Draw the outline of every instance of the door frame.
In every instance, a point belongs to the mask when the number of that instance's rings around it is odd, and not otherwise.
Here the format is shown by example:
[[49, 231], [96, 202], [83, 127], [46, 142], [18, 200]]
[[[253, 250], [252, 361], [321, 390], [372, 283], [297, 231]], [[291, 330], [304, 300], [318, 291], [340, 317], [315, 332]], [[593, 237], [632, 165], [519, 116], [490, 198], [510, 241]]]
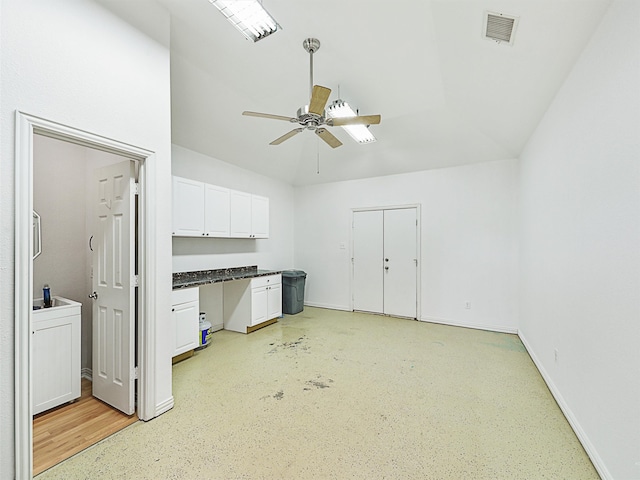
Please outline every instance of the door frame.
[[417, 258], [416, 279], [416, 319], [420, 321], [421, 315], [421, 265], [422, 261], [421, 254], [421, 204], [404, 204], [398, 205], [351, 208], [351, 225], [350, 232], [351, 258], [350, 279], [350, 310], [354, 312], [354, 300], [353, 296], [354, 288], [354, 237], [353, 233], [354, 225], [354, 214], [358, 212], [391, 210], [415, 208], [417, 221], [416, 230], [416, 254]]
[[33, 135], [38, 134], [112, 153], [140, 162], [139, 178], [138, 239], [139, 270], [137, 344], [138, 376], [137, 392], [138, 396], [137, 414], [140, 419], [149, 420], [155, 416], [156, 329], [154, 324], [156, 292], [156, 249], [151, 232], [156, 232], [154, 209], [156, 194], [153, 181], [157, 167], [155, 152], [25, 113], [16, 110], [15, 169], [15, 316], [15, 379], [14, 411], [15, 433], [15, 478], [32, 478], [33, 468], [32, 391], [32, 354], [31, 349], [33, 278], [32, 254], [33, 250], [32, 220], [33, 200]]

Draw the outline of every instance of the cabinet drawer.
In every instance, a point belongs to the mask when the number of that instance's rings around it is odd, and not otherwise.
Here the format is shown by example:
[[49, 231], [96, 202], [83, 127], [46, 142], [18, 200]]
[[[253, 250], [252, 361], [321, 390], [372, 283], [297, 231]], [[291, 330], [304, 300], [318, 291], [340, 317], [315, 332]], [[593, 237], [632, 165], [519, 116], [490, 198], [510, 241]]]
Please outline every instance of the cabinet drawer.
[[253, 278], [251, 281], [251, 288], [256, 288], [273, 285], [281, 284], [281, 274], [273, 275]]
[[172, 305], [175, 305], [188, 302], [195, 301], [199, 301], [199, 288], [190, 288], [174, 290], [172, 292], [171, 301]]

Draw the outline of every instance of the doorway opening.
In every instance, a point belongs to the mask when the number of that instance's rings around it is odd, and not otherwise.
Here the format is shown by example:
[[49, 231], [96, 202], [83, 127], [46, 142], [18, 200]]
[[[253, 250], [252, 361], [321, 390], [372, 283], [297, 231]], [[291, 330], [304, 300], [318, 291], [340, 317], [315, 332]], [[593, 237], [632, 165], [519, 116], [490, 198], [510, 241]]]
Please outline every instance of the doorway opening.
[[[94, 287], [97, 254], [104, 251], [105, 235], [96, 230], [96, 199], [99, 194], [96, 173], [119, 164], [130, 165], [132, 174], [131, 183], [137, 183], [140, 162], [122, 156], [59, 139], [35, 134], [33, 140], [33, 207], [38, 219], [38, 254], [33, 260], [33, 297], [43, 297], [43, 286], [47, 287], [49, 296], [56, 303], [70, 305], [43, 309], [41, 298], [34, 298], [32, 362], [33, 413], [33, 471], [36, 475], [134, 422], [138, 419], [130, 404], [110, 406], [106, 397], [97, 392], [93, 366], [99, 363], [100, 355], [92, 350], [99, 337], [93, 326], [96, 322], [93, 312], [95, 303], [101, 301]], [[130, 263], [134, 266], [133, 274], [137, 274], [136, 249], [136, 195], [126, 204], [132, 226], [124, 243], [134, 248]], [[126, 299], [132, 312], [130, 328], [135, 331], [135, 296]], [[127, 363], [127, 358], [119, 358], [112, 361]], [[126, 348], [118, 353], [123, 357], [128, 353]], [[131, 390], [132, 404], [135, 386]]]
[[407, 205], [405, 206], [361, 209], [354, 209], [352, 213], [352, 310], [415, 319], [420, 318], [419, 286], [420, 282], [419, 260], [420, 256], [420, 205]]
[[35, 215], [33, 215], [34, 181], [34, 136], [40, 135], [91, 148], [103, 152], [118, 155], [137, 162], [140, 184], [138, 230], [138, 248], [134, 248], [139, 270], [137, 301], [131, 302], [139, 320], [131, 340], [134, 353], [131, 358], [138, 358], [138, 368], [132, 368], [130, 372], [137, 381], [137, 402], [136, 413], [141, 420], [149, 420], [159, 414], [155, 404], [155, 344], [156, 328], [152, 321], [156, 300], [156, 283], [153, 275], [156, 265], [156, 246], [152, 236], [156, 229], [153, 220], [155, 193], [153, 188], [156, 169], [154, 153], [150, 151], [98, 135], [17, 111], [16, 116], [15, 181], [16, 190], [15, 203], [15, 415], [15, 478], [32, 478], [33, 470], [33, 365], [33, 311], [35, 295], [33, 286], [34, 280], [33, 262], [34, 246], [33, 228]]

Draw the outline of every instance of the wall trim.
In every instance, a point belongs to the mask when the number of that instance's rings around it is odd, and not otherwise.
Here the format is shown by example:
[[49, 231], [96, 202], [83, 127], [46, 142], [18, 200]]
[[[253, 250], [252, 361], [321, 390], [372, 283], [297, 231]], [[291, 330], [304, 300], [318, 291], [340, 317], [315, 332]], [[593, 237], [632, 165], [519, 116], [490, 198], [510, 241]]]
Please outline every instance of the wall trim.
[[155, 405], [155, 412], [156, 416], [161, 415], [161, 414], [166, 412], [173, 408], [174, 404], [174, 397], [172, 396], [167, 399]]
[[436, 317], [426, 316], [422, 316], [420, 321], [458, 327], [475, 329], [501, 333], [514, 334], [518, 334], [518, 329], [515, 327], [511, 327], [496, 325], [470, 323]]
[[87, 379], [87, 380], [92, 382], [92, 369], [90, 368], [85, 367], [81, 369], [81, 378]]
[[[157, 194], [155, 186], [157, 164], [154, 152], [15, 110], [15, 249], [14, 254], [15, 272], [15, 318], [14, 421], [15, 443], [14, 457], [16, 478], [32, 479], [33, 450], [31, 369], [32, 365], [31, 338], [33, 285], [33, 268], [32, 263], [33, 239], [31, 234], [33, 202], [33, 134], [39, 134], [109, 152], [140, 161], [140, 181], [139, 258], [142, 274], [139, 290], [138, 331], [138, 364], [139, 368], [138, 393], [138, 417], [147, 420], [157, 415], [155, 394], [156, 380], [156, 327], [155, 323], [156, 285], [156, 249], [157, 227], [154, 214]], [[173, 406], [173, 397], [170, 402]]]
[[304, 304], [305, 306], [335, 310], [346, 311], [353, 311], [350, 307], [342, 305], [335, 305], [327, 304], [320, 302], [309, 302], [305, 301]]
[[526, 350], [542, 377], [559, 407], [582, 445], [598, 473], [603, 480], [613, 480], [613, 478], [599, 454], [565, 400], [541, 362], [534, 352], [530, 344], [527, 340], [522, 331], [520, 330], [518, 335]]

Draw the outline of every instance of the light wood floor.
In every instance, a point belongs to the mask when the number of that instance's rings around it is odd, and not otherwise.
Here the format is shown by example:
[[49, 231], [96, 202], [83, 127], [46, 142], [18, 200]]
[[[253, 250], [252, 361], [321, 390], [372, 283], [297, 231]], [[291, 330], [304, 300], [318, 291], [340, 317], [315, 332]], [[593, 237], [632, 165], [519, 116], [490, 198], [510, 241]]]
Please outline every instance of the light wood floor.
[[33, 422], [33, 473], [36, 475], [83, 450], [138, 420], [137, 415], [127, 416], [92, 396], [92, 383], [88, 380], [82, 378], [82, 391], [80, 399], [74, 403], [55, 408], [35, 416]]

